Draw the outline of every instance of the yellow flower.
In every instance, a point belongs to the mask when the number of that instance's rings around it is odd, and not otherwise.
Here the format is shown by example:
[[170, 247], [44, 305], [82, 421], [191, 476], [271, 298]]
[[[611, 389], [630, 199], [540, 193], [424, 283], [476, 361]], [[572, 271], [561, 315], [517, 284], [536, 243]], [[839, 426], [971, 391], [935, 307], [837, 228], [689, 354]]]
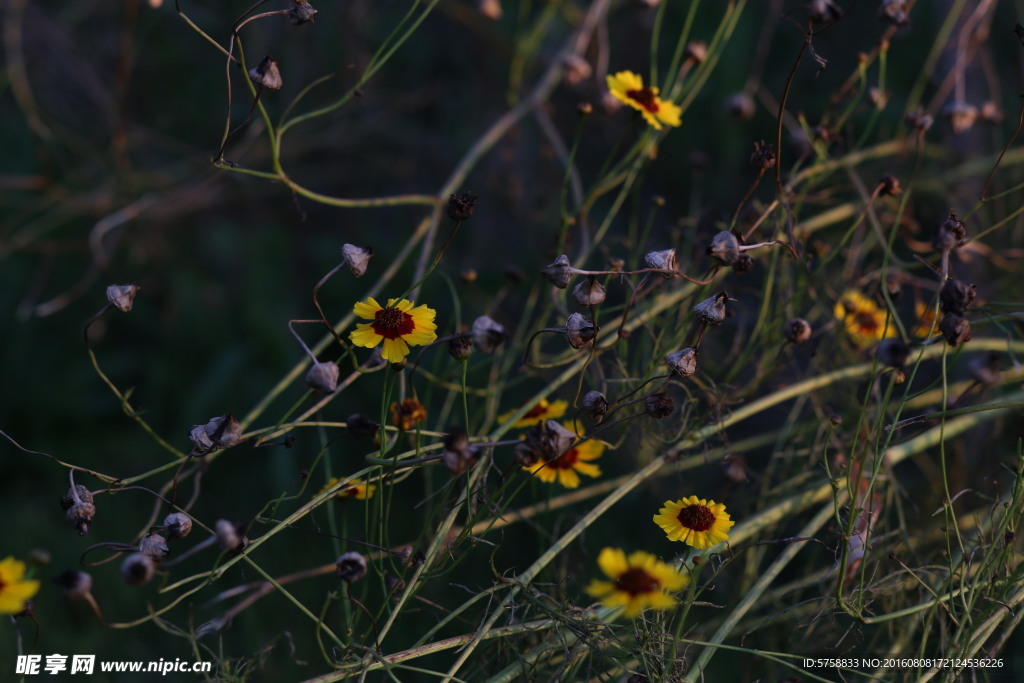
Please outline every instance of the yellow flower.
[[[524, 415], [512, 425], [515, 428], [524, 428], [545, 422], [550, 419], [556, 419], [562, 417], [565, 413], [568, 407], [568, 402], [564, 400], [557, 400], [551, 403], [543, 399], [535, 405]], [[500, 423], [507, 422], [518, 410], [512, 410], [501, 415], [497, 418]]]
[[[580, 483], [579, 473], [591, 477], [599, 477], [601, 472], [598, 466], [587, 461], [599, 459], [605, 448], [603, 443], [593, 440], [587, 440], [573, 447], [551, 460], [540, 458], [533, 464], [522, 468], [546, 483], [553, 483], [557, 481], [566, 488], [578, 488]], [[563, 426], [572, 431], [572, 423], [563, 423]]]
[[425, 407], [417, 400], [413, 398], [402, 400], [400, 403], [396, 402], [390, 405], [390, 411], [393, 423], [402, 431], [410, 431], [418, 424], [424, 422], [427, 418], [427, 412]]
[[11, 557], [8, 557], [0, 562], [0, 614], [16, 614], [24, 610], [26, 602], [34, 596], [39, 589], [40, 584], [38, 580], [24, 580], [26, 564]]
[[927, 338], [931, 332], [933, 337], [941, 334], [936, 326], [933, 331], [933, 326], [935, 319], [935, 309], [918, 300], [915, 304], [915, 315], [918, 321], [919, 321], [913, 332], [914, 337]]
[[414, 307], [414, 303], [404, 299], [389, 299], [387, 306], [382, 306], [371, 296], [364, 302], [357, 302], [354, 306], [354, 312], [357, 317], [374, 322], [357, 324], [356, 329], [350, 333], [350, 340], [359, 347], [374, 348], [383, 341], [382, 357], [388, 362], [399, 362], [409, 354], [409, 345], [425, 345], [437, 340], [435, 320], [436, 312], [425, 305]]
[[[344, 499], [351, 499], [364, 500], [372, 497], [377, 488], [375, 485], [368, 484], [359, 480], [350, 482], [337, 491], [336, 497]], [[338, 478], [331, 478], [317, 495], [322, 495], [335, 486], [342, 479]]]
[[611, 581], [593, 579], [586, 589], [587, 594], [600, 600], [604, 606], [611, 608], [625, 606], [625, 615], [630, 618], [637, 616], [646, 608], [662, 610], [672, 608], [678, 601], [664, 591], [678, 591], [690, 583], [689, 575], [678, 571], [671, 566], [659, 561], [654, 555], [641, 551], [634, 552], [627, 557], [623, 550], [605, 547], [598, 556], [598, 566]]
[[682, 541], [699, 550], [708, 548], [727, 539], [729, 530], [735, 523], [725, 511], [725, 505], [692, 496], [674, 502], [666, 501], [663, 508], [652, 518], [666, 533], [670, 541]]
[[884, 338], [895, 336], [896, 332], [892, 325], [886, 326], [886, 311], [878, 307], [875, 302], [865, 296], [858, 291], [850, 289], [846, 291], [834, 307], [834, 315], [836, 319], [843, 322], [845, 330], [857, 347], [865, 347]]
[[670, 102], [663, 101], [658, 95], [659, 90], [655, 87], [644, 87], [642, 77], [630, 71], [621, 71], [615, 74], [606, 76], [606, 81], [612, 95], [621, 102], [641, 112], [644, 119], [657, 130], [662, 130], [662, 123], [675, 127], [681, 124], [681, 111], [680, 107]]

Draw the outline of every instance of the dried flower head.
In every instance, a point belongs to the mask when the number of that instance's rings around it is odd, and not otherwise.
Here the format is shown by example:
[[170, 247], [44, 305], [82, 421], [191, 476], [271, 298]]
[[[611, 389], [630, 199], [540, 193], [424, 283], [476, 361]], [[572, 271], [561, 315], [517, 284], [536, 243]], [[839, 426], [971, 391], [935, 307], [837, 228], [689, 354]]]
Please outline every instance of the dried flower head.
[[560, 289], [565, 289], [571, 280], [574, 270], [571, 265], [567, 256], [563, 254], [557, 257], [555, 261], [547, 266], [541, 271], [544, 278]]
[[574, 53], [570, 53], [562, 57], [563, 78], [569, 86], [574, 86], [591, 77], [593, 70], [588, 61], [582, 57]]
[[579, 349], [592, 341], [596, 336], [598, 329], [593, 322], [579, 313], [573, 313], [569, 317], [565, 325], [565, 330], [567, 339], [571, 347], [575, 349]]
[[454, 221], [461, 222], [469, 220], [472, 217], [475, 207], [479, 200], [478, 196], [470, 192], [463, 192], [463, 193], [450, 195], [447, 206], [447, 216]]
[[414, 398], [407, 398], [400, 402], [393, 402], [390, 406], [390, 410], [392, 421], [401, 431], [409, 431], [415, 428], [415, 426], [423, 422], [427, 419], [427, 412], [425, 406]]
[[715, 235], [706, 251], [707, 254], [724, 265], [730, 266], [736, 263], [741, 255], [741, 237], [730, 231], [720, 231]]
[[905, 121], [909, 127], [913, 128], [919, 132], [923, 132], [930, 128], [934, 121], [933, 117], [925, 112], [923, 108], [919, 107], [913, 111], [906, 115]]
[[237, 554], [243, 551], [247, 547], [249, 540], [246, 535], [244, 525], [235, 523], [225, 519], [218, 519], [215, 524], [214, 529], [216, 536], [218, 545], [230, 554]]
[[655, 419], [662, 419], [671, 415], [674, 411], [675, 407], [674, 400], [664, 392], [648, 395], [644, 401], [644, 406], [646, 414]]
[[569, 447], [559, 452], [541, 454], [534, 462], [522, 468], [545, 483], [558, 483], [567, 488], [578, 488], [580, 481], [580, 474], [595, 478], [601, 475], [600, 468], [591, 461], [599, 459], [604, 450], [604, 444], [598, 441], [590, 440], [580, 441], [581, 434], [572, 431], [570, 423], [560, 425], [572, 435]]
[[[644, 256], [644, 263], [648, 268], [675, 272], [677, 268], [676, 250], [673, 248], [664, 250], [647, 252]], [[661, 273], [666, 279], [674, 276], [670, 273]]]
[[898, 27], [903, 27], [909, 25], [908, 9], [906, 0], [883, 0], [877, 14], [880, 19]]
[[180, 512], [174, 512], [166, 516], [163, 522], [163, 525], [169, 538], [184, 538], [188, 536], [192, 528], [192, 519], [187, 515]]
[[963, 315], [966, 309], [973, 305], [977, 294], [976, 285], [972, 284], [968, 285], [957, 279], [950, 279], [945, 283], [940, 291], [940, 308], [943, 313], [951, 313], [959, 315]]
[[684, 49], [684, 58], [696, 64], [700, 64], [704, 62], [707, 56], [707, 44], [702, 41], [692, 41], [687, 43]]
[[946, 314], [940, 323], [939, 328], [945, 339], [950, 346], [957, 347], [971, 339], [971, 324], [964, 318], [955, 314]]
[[137, 284], [129, 284], [127, 285], [111, 285], [106, 288], [106, 296], [109, 303], [122, 312], [127, 313], [132, 310], [134, 300], [140, 288]]
[[688, 347], [681, 350], [666, 355], [665, 359], [670, 369], [685, 378], [694, 375], [697, 369], [698, 350], [692, 347]]
[[291, 0], [292, 5], [288, 13], [289, 19], [293, 25], [300, 25], [315, 21], [315, 15], [318, 13], [307, 0]]
[[484, 17], [491, 20], [499, 20], [503, 15], [501, 0], [476, 0], [476, 7], [478, 12]]
[[807, 321], [801, 318], [793, 318], [786, 325], [784, 334], [788, 341], [795, 344], [799, 344], [807, 341], [810, 337], [812, 333], [812, 327]]
[[723, 291], [697, 304], [694, 308], [694, 312], [697, 318], [710, 325], [718, 325], [725, 321], [727, 314], [725, 301], [730, 297]]
[[834, 22], [838, 20], [842, 17], [842, 10], [831, 0], [811, 0], [807, 5], [807, 9], [812, 19], [821, 22]]
[[88, 531], [96, 512], [93, 495], [84, 485], [74, 484], [69, 490], [67, 495], [60, 500], [61, 508], [66, 511], [66, 519], [73, 525], [80, 535], [85, 535]]
[[762, 140], [754, 142], [754, 151], [750, 158], [751, 165], [760, 172], [764, 172], [774, 167], [776, 163], [776, 156], [773, 146]]
[[126, 556], [121, 565], [121, 573], [124, 580], [131, 585], [140, 586], [149, 582], [152, 578], [155, 572], [156, 567], [154, 562], [150, 557], [139, 552], [135, 552]]
[[151, 533], [141, 539], [139, 545], [139, 552], [144, 555], [150, 558], [154, 563], [158, 563], [167, 557], [170, 553], [170, 549], [165, 539], [161, 534]]
[[882, 340], [875, 348], [875, 356], [881, 364], [894, 368], [900, 368], [905, 364], [910, 352], [909, 346], [899, 339], [895, 338]]
[[572, 294], [576, 301], [582, 306], [595, 306], [604, 302], [606, 298], [606, 289], [594, 276], [590, 276], [575, 286]]
[[745, 91], [733, 93], [727, 98], [725, 106], [728, 113], [734, 118], [740, 121], [748, 121], [753, 117], [756, 111], [756, 106], [752, 97]]
[[960, 135], [973, 127], [978, 117], [978, 110], [975, 106], [959, 100], [955, 100], [950, 102], [942, 108], [940, 113], [946, 118], [951, 128], [954, 135]]
[[283, 85], [283, 80], [280, 73], [277, 62], [269, 56], [265, 56], [261, 62], [255, 67], [249, 70], [249, 76], [251, 80], [257, 87], [268, 90], [279, 90]]
[[471, 469], [479, 459], [478, 449], [470, 443], [464, 429], [458, 427], [450, 429], [447, 435], [442, 440], [444, 447], [442, 460], [446, 468], [454, 475], [460, 475]]
[[343, 262], [346, 268], [350, 270], [355, 277], [362, 277], [367, 271], [369, 261], [373, 254], [372, 248], [362, 247], [346, 243], [342, 247]]
[[606, 82], [611, 96], [620, 102], [639, 111], [648, 124], [657, 130], [662, 130], [663, 124], [673, 127], [681, 125], [681, 108], [677, 105], [663, 100], [658, 96], [659, 90], [655, 87], [644, 87], [642, 77], [630, 71], [621, 71], [606, 77]]
[[228, 448], [237, 444], [241, 440], [242, 432], [242, 427], [232, 413], [210, 419], [205, 425], [194, 425], [189, 432], [189, 438], [193, 444], [192, 456], [203, 456], [221, 448]]
[[881, 180], [879, 184], [879, 196], [899, 196], [904, 192], [898, 179], [894, 176], [887, 174]]
[[459, 361], [466, 361], [471, 356], [473, 349], [472, 341], [470, 335], [466, 334], [453, 336], [449, 341], [448, 348], [448, 352], [451, 357]]
[[360, 580], [366, 575], [368, 563], [366, 557], [360, 553], [356, 552], [347, 552], [339, 556], [336, 565], [336, 573], [339, 578], [350, 584]]
[[63, 572], [53, 579], [53, 582], [61, 588], [64, 596], [70, 599], [82, 599], [91, 593], [93, 582], [91, 575], [83, 571], [68, 570]]
[[961, 245], [967, 236], [967, 232], [965, 223], [959, 219], [956, 213], [951, 209], [949, 215], [945, 221], [940, 225], [932, 239], [932, 245], [936, 250], [941, 252], [953, 249]]
[[593, 390], [585, 394], [582, 400], [582, 406], [592, 417], [597, 418], [604, 416], [608, 410], [609, 404], [605, 395], [601, 391]]
[[515, 447], [515, 456], [518, 463], [524, 467], [530, 467], [539, 461], [553, 460], [568, 450], [577, 439], [575, 433], [553, 420], [548, 420], [532, 427], [524, 435], [522, 441]]
[[473, 344], [477, 351], [486, 354], [493, 353], [498, 345], [502, 344], [507, 339], [507, 333], [505, 327], [488, 316], [480, 316], [474, 322], [471, 329], [471, 337]]

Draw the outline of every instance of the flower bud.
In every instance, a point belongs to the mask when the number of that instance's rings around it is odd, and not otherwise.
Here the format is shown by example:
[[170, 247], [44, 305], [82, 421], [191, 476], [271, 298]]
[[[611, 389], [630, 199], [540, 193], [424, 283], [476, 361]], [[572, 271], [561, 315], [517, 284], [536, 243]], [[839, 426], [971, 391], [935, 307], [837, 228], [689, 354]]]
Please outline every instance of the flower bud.
[[345, 267], [349, 269], [355, 277], [362, 277], [367, 271], [369, 261], [373, 254], [372, 248], [361, 247], [346, 243], [342, 246], [343, 262]]
[[133, 284], [127, 285], [111, 285], [106, 288], [106, 295], [108, 302], [122, 312], [127, 313], [132, 310], [134, 300], [137, 293], [140, 289], [139, 285]]
[[571, 265], [567, 256], [563, 254], [558, 257], [553, 263], [548, 265], [541, 271], [545, 279], [560, 289], [564, 289], [568, 286], [573, 274], [573, 270]]
[[229, 521], [225, 519], [218, 519], [214, 528], [219, 546], [230, 554], [237, 554], [243, 551], [247, 546], [249, 541], [247, 537], [243, 526]]
[[141, 539], [139, 546], [139, 552], [148, 557], [155, 563], [159, 563], [170, 554], [170, 550], [164, 537], [155, 533], [150, 533]]
[[463, 193], [450, 195], [447, 207], [447, 216], [454, 221], [459, 222], [467, 221], [472, 217], [475, 207], [479, 200], [478, 196], [470, 192], [463, 192]]
[[875, 356], [881, 364], [894, 368], [900, 368], [905, 364], [910, 352], [910, 348], [902, 341], [898, 339], [885, 339], [878, 344], [875, 349]]
[[150, 557], [139, 552], [135, 552], [126, 556], [121, 566], [121, 573], [124, 580], [131, 585], [140, 586], [149, 582], [152, 578], [155, 572], [155, 564]]
[[337, 388], [340, 371], [336, 363], [332, 362], [317, 362], [312, 365], [305, 378], [307, 386], [314, 390], [327, 394], [333, 393]]
[[80, 535], [85, 535], [88, 531], [96, 512], [93, 495], [84, 485], [76, 484], [68, 491], [67, 495], [60, 500], [61, 507], [66, 511], [66, 519], [73, 525]]
[[726, 307], [725, 302], [729, 296], [724, 291], [697, 304], [693, 310], [698, 319], [711, 325], [720, 325], [726, 318]]
[[589, 276], [583, 281], [576, 285], [573, 291], [573, 295], [576, 301], [582, 306], [595, 306], [604, 302], [606, 298], [606, 288], [593, 276]]
[[288, 12], [289, 18], [292, 24], [297, 26], [306, 23], [314, 22], [315, 16], [318, 12], [309, 4], [308, 0], [291, 0], [292, 6]]
[[655, 393], [646, 397], [644, 401], [645, 412], [654, 419], [662, 419], [671, 415], [675, 408], [673, 399], [665, 393]]
[[971, 338], [971, 326], [967, 320], [955, 314], [946, 314], [940, 323], [939, 329], [950, 346], [956, 347], [970, 340]]
[[588, 411], [591, 416], [596, 418], [604, 416], [607, 413], [609, 405], [605, 395], [599, 391], [593, 390], [585, 394], [582, 401], [583, 408]]
[[283, 85], [283, 81], [276, 61], [267, 56], [256, 66], [249, 70], [249, 75], [252, 82], [259, 88], [270, 90], [279, 90]]
[[[660, 270], [673, 271], [677, 270], [676, 250], [672, 248], [660, 251], [654, 251], [646, 253], [644, 257], [645, 264], [648, 268]], [[661, 275], [667, 279], [674, 276], [670, 273], [662, 273]]]
[[943, 313], [952, 313], [958, 315], [963, 315], [965, 310], [973, 304], [976, 298], [976, 288], [975, 284], [967, 285], [956, 279], [950, 279], [944, 285], [940, 291], [940, 308]]
[[706, 251], [707, 254], [724, 265], [732, 265], [736, 263], [741, 256], [740, 241], [736, 234], [730, 231], [721, 231], [715, 235]]
[[449, 340], [448, 351], [449, 355], [455, 359], [461, 361], [465, 361], [471, 356], [473, 349], [473, 345], [469, 335], [458, 335]]
[[752, 97], [747, 92], [738, 92], [729, 96], [725, 105], [727, 112], [734, 118], [740, 121], [748, 121], [753, 117], [756, 111], [756, 106]]
[[1000, 367], [1001, 355], [995, 351], [991, 351], [973, 356], [968, 364], [969, 370], [974, 380], [982, 384], [991, 386], [999, 383], [1000, 379]]
[[188, 515], [178, 512], [174, 512], [166, 516], [162, 524], [170, 538], [183, 538], [189, 535], [192, 528], [192, 520]]
[[493, 353], [498, 345], [502, 344], [507, 339], [507, 333], [504, 326], [487, 316], [480, 316], [473, 323], [470, 334], [472, 342], [477, 351], [486, 354]]
[[810, 337], [812, 333], [811, 325], [805, 320], [801, 318], [794, 318], [787, 323], [785, 329], [785, 336], [788, 341], [795, 344], [799, 344], [807, 341]]
[[566, 323], [565, 328], [567, 339], [571, 347], [575, 349], [581, 348], [594, 339], [598, 331], [593, 322], [586, 318], [581, 313], [573, 313], [569, 317]]
[[681, 350], [666, 355], [665, 359], [670, 369], [685, 378], [694, 375], [697, 369], [698, 350], [692, 347], [688, 347]]
[[367, 574], [367, 558], [359, 552], [348, 552], [340, 555], [336, 563], [337, 569], [337, 576], [341, 579], [350, 584], [360, 580]]
[[446, 468], [454, 475], [460, 475], [472, 468], [478, 462], [479, 456], [478, 449], [469, 442], [464, 429], [460, 428], [452, 428], [442, 441], [444, 446], [442, 460]]

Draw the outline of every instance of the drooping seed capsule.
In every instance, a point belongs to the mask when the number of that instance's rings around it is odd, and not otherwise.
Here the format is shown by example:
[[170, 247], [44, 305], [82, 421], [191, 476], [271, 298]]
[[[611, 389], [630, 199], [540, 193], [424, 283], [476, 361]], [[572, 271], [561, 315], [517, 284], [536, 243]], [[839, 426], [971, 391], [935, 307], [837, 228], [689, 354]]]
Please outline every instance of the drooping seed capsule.
[[718, 325], [725, 321], [727, 314], [725, 303], [729, 296], [723, 291], [697, 304], [694, 309], [696, 317], [710, 325]]
[[582, 306], [595, 306], [604, 302], [606, 298], [606, 288], [593, 276], [589, 276], [583, 281], [576, 285], [573, 291], [573, 295], [576, 301]]
[[362, 277], [367, 271], [369, 261], [373, 254], [372, 248], [362, 247], [346, 243], [342, 247], [343, 262], [346, 268], [350, 270], [354, 277]]
[[449, 340], [448, 352], [451, 357], [460, 361], [465, 361], [471, 356], [473, 349], [473, 344], [469, 335], [458, 335]]
[[215, 524], [214, 530], [217, 538], [218, 545], [230, 554], [237, 554], [243, 551], [247, 546], [249, 542], [243, 525], [237, 524], [225, 519], [219, 519]]
[[306, 383], [310, 388], [325, 394], [332, 394], [337, 388], [340, 370], [336, 363], [332, 362], [318, 362], [312, 365], [305, 378]]
[[163, 524], [167, 533], [170, 538], [186, 538], [192, 529], [192, 520], [188, 515], [178, 512], [174, 512], [165, 517]]
[[697, 369], [698, 350], [692, 347], [688, 347], [681, 350], [666, 355], [665, 359], [670, 369], [685, 378], [694, 375]]
[[969, 322], [960, 316], [955, 314], [946, 314], [940, 323], [939, 328], [945, 339], [950, 346], [957, 347], [971, 339], [971, 327]]
[[475, 207], [479, 200], [478, 196], [470, 192], [462, 192], [464, 193], [450, 195], [447, 207], [447, 214], [450, 219], [457, 222], [463, 222], [468, 220], [472, 217]]
[[301, 25], [307, 23], [313, 22], [317, 13], [318, 13], [307, 0], [291, 0], [292, 4], [288, 14], [290, 20], [293, 25]]
[[563, 254], [558, 257], [554, 262], [545, 267], [542, 271], [544, 278], [560, 289], [565, 289], [571, 280], [573, 273], [573, 269], [567, 256]]
[[812, 333], [811, 325], [805, 320], [801, 318], [794, 318], [787, 323], [785, 329], [785, 335], [787, 340], [792, 343], [797, 344], [803, 343], [809, 339]]
[[139, 544], [139, 552], [144, 555], [150, 558], [154, 563], [158, 563], [164, 559], [170, 554], [170, 550], [164, 537], [155, 533], [151, 533], [142, 538]]
[[582, 401], [582, 406], [591, 416], [596, 418], [604, 416], [608, 410], [609, 404], [605, 396], [601, 391], [593, 390], [585, 394]]
[[257, 66], [249, 70], [249, 76], [252, 81], [257, 87], [269, 90], [279, 90], [283, 85], [283, 80], [280, 73], [277, 62], [267, 55]]
[[470, 443], [464, 429], [460, 428], [452, 428], [442, 440], [444, 447], [442, 460], [446, 468], [454, 475], [460, 475], [471, 469], [479, 459], [478, 449]]
[[473, 323], [470, 334], [473, 344], [477, 351], [486, 354], [493, 353], [499, 345], [503, 343], [507, 337], [507, 333], [505, 327], [488, 316], [480, 316]]
[[[644, 256], [644, 262], [647, 267], [653, 269], [669, 271], [676, 271], [677, 267], [676, 250], [673, 248], [664, 250], [647, 252]], [[673, 277], [672, 273], [662, 273], [661, 275], [667, 279]]]
[[91, 575], [83, 571], [68, 570], [63, 572], [53, 579], [54, 583], [60, 587], [64, 596], [70, 599], [82, 599], [91, 593], [93, 582]]
[[232, 413], [210, 419], [205, 425], [194, 425], [189, 432], [189, 438], [193, 444], [192, 456], [203, 456], [221, 448], [228, 448], [237, 444], [241, 440], [242, 432], [241, 426]]
[[729, 96], [725, 103], [725, 107], [728, 113], [734, 118], [740, 121], [748, 121], [753, 117], [756, 111], [756, 106], [752, 97], [747, 92], [738, 92]]
[[741, 254], [739, 238], [732, 231], [721, 231], [715, 235], [706, 251], [707, 254], [724, 265], [731, 266], [737, 262]]
[[61, 506], [66, 512], [66, 518], [74, 527], [80, 535], [85, 535], [88, 531], [96, 512], [93, 494], [84, 486], [76, 483], [68, 492], [67, 496], [63, 497], [60, 502]]
[[976, 285], [972, 284], [968, 285], [957, 279], [949, 279], [940, 290], [940, 308], [943, 313], [950, 313], [962, 316], [967, 308], [973, 304], [977, 294]]
[[662, 419], [671, 415], [675, 408], [674, 400], [664, 392], [652, 394], [646, 397], [644, 402], [645, 412], [651, 417], [657, 419]]
[[574, 313], [569, 316], [565, 326], [566, 336], [569, 343], [572, 348], [577, 349], [581, 348], [594, 339], [597, 333], [597, 329], [593, 322], [579, 313]]
[[910, 350], [909, 346], [899, 339], [884, 339], [875, 347], [875, 356], [881, 364], [894, 368], [901, 368], [905, 363], [910, 354]]
[[131, 585], [140, 586], [149, 582], [152, 578], [155, 572], [155, 564], [150, 557], [139, 552], [135, 552], [126, 556], [121, 566], [121, 573], [124, 580]]
[[336, 573], [339, 578], [350, 584], [360, 580], [367, 574], [367, 558], [359, 552], [348, 552], [339, 556], [336, 565]]
[[134, 300], [140, 288], [137, 284], [129, 284], [127, 285], [111, 285], [106, 288], [106, 295], [108, 302], [122, 312], [127, 313], [132, 310]]

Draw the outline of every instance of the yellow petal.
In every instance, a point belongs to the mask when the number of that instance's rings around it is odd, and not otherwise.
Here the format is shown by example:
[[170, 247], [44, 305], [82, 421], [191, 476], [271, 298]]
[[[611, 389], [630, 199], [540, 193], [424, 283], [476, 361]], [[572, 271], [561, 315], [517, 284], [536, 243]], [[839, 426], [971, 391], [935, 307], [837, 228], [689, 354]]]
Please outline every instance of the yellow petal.
[[579, 477], [573, 469], [558, 469], [558, 475], [559, 483], [564, 487], [573, 489], [579, 487], [581, 481]]
[[401, 338], [391, 339], [384, 338], [383, 343], [382, 356], [384, 360], [395, 363], [402, 361], [409, 353], [409, 348]]
[[378, 345], [384, 337], [374, 331], [371, 323], [362, 323], [356, 325], [356, 330], [352, 331], [349, 336], [353, 343], [361, 347], [372, 348]]
[[608, 547], [600, 552], [597, 562], [602, 571], [610, 578], [617, 579], [629, 569], [625, 554], [622, 550]]
[[615, 584], [611, 582], [593, 579], [585, 589], [585, 592], [592, 597], [600, 598], [614, 591], [615, 591]]
[[373, 298], [369, 298], [366, 302], [357, 302], [353, 308], [354, 313], [358, 318], [373, 320], [377, 311], [381, 310], [381, 308]]
[[573, 465], [576, 472], [594, 478], [601, 476], [601, 472], [598, 466], [591, 464], [582, 462], [578, 462]]

